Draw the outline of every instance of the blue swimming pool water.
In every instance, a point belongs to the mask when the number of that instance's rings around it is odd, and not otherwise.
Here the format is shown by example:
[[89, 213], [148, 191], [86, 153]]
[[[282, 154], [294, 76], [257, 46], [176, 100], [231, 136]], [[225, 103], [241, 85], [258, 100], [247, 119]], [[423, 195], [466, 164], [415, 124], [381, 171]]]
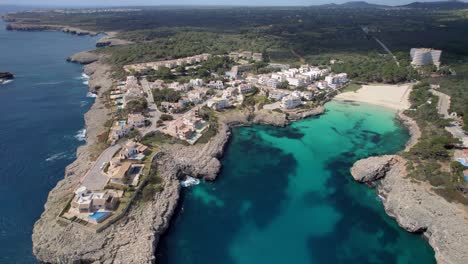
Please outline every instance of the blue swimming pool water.
[[119, 126], [125, 126], [126, 125], [126, 121], [119, 121]]
[[106, 217], [106, 216], [111, 213], [107, 212], [94, 212], [94, 213], [88, 216], [88, 218], [98, 221], [102, 218]]

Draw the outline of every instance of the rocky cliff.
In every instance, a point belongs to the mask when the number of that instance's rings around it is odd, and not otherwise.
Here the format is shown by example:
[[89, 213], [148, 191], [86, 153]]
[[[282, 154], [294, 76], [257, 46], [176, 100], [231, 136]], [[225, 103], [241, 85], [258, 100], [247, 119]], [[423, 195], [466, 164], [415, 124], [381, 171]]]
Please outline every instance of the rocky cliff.
[[383, 198], [383, 204], [388, 215], [395, 219], [401, 227], [410, 232], [421, 233], [427, 238], [430, 244], [435, 250], [435, 256], [438, 263], [457, 264], [468, 263], [468, 252], [467, 248], [468, 238], [468, 219], [467, 208], [459, 204], [450, 203], [434, 193], [428, 185], [422, 182], [415, 181], [407, 176], [406, 167], [406, 162], [402, 157], [389, 155], [380, 157], [373, 157], [356, 162], [351, 171], [354, 178], [360, 181], [367, 181], [381, 179], [377, 184], [377, 191]]
[[109, 111], [104, 105], [105, 100], [101, 95], [112, 86], [109, 66], [102, 64], [98, 61], [85, 66], [85, 71], [90, 77], [90, 87], [101, 86], [95, 102], [89, 112], [85, 115], [87, 134], [87, 144], [77, 150], [77, 160], [66, 167], [65, 178], [58, 183], [49, 194], [44, 210], [39, 220], [35, 223], [32, 236], [33, 244], [33, 252], [39, 261], [47, 263], [150, 263], [154, 260], [155, 247], [160, 235], [164, 232], [168, 225], [178, 200], [179, 194], [179, 184], [177, 178], [178, 168], [167, 166], [163, 159], [160, 164], [163, 181], [163, 191], [156, 194], [152, 201], [146, 203], [140, 207], [132, 207], [127, 216], [119, 222], [100, 233], [81, 225], [60, 220], [58, 216], [69, 200], [81, 177], [90, 167], [92, 163], [92, 157], [95, 153], [95, 145], [98, 141], [97, 136], [104, 131], [103, 125], [108, 118]]
[[90, 31], [72, 27], [57, 25], [35, 24], [16, 22], [12, 22], [14, 23], [9, 23], [6, 27], [7, 30], [26, 31], [41, 31], [56, 30], [61, 31], [65, 33], [67, 33], [79, 35], [90, 35], [94, 36], [99, 34], [99, 32]]
[[95, 62], [99, 59], [99, 56], [96, 54], [92, 52], [86, 51], [82, 52], [80, 52], [73, 55], [67, 58], [67, 61], [82, 64], [89, 64]]
[[[178, 202], [180, 189], [178, 179], [186, 175], [212, 180], [216, 178], [221, 167], [220, 159], [230, 136], [230, 127], [235, 126], [251, 125], [255, 123], [278, 125], [282, 126], [290, 122], [285, 114], [270, 112], [262, 112], [254, 118], [255, 114], [247, 111], [233, 111], [219, 116], [218, 133], [205, 144], [197, 144], [193, 146], [187, 146], [179, 144], [166, 144], [161, 146], [163, 153], [156, 161], [160, 175], [163, 180], [163, 190], [155, 195], [151, 201], [143, 203], [137, 203], [132, 206], [128, 214], [120, 221], [99, 233], [94, 230], [78, 224], [65, 221], [57, 217], [66, 205], [79, 182], [80, 178], [92, 166], [92, 157], [97, 154], [95, 147], [98, 142], [98, 135], [104, 131], [103, 126], [108, 119], [110, 112], [105, 106], [105, 97], [102, 95], [112, 87], [111, 71], [110, 66], [100, 63], [104, 58], [98, 56], [97, 61], [91, 62], [85, 66], [85, 73], [90, 76], [89, 83], [90, 89], [101, 87], [97, 91], [98, 95], [95, 102], [85, 117], [87, 133], [87, 144], [77, 150], [77, 160], [67, 167], [65, 173], [65, 178], [58, 183], [49, 194], [44, 211], [39, 220], [35, 224], [32, 237], [33, 243], [33, 253], [40, 261], [48, 263], [153, 263], [157, 244], [161, 236], [167, 228]], [[318, 111], [310, 111], [307, 115], [323, 113], [323, 108]], [[84, 60], [74, 57], [79, 63]]]

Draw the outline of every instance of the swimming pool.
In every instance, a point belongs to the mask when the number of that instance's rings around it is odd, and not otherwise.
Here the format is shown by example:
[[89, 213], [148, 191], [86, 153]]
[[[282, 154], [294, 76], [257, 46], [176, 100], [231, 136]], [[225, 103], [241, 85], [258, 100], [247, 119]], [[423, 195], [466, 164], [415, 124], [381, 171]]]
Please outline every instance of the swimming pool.
[[126, 121], [120, 121], [118, 122], [119, 126], [125, 126], [126, 125]]
[[88, 215], [88, 217], [89, 219], [98, 223], [106, 219], [110, 214], [110, 212], [95, 212], [92, 214]]
[[133, 167], [130, 172], [130, 174], [137, 174], [141, 171], [142, 167], [138, 166], [137, 167]]

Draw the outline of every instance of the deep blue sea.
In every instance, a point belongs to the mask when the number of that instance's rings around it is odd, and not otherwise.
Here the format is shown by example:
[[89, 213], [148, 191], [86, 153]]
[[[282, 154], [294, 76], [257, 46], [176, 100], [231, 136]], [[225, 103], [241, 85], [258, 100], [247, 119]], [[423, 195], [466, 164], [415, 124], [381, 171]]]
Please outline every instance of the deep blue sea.
[[421, 236], [408, 233], [398, 226], [394, 220], [387, 216], [375, 191], [353, 180], [348, 170], [356, 160], [373, 155], [394, 153], [403, 149], [409, 133], [395, 121], [395, 112], [382, 108], [364, 104], [329, 102], [325, 115], [296, 122], [286, 128], [275, 128], [268, 126], [257, 126], [234, 129], [231, 140], [222, 161], [223, 167], [218, 179], [212, 183], [203, 183], [185, 190], [177, 213], [168, 232], [162, 239], [156, 256], [159, 264], [205, 264], [209, 263], [238, 264], [326, 264], [330, 263], [357, 264], [371, 263], [402, 264], [435, 264], [434, 251]]
[[75, 159], [76, 148], [84, 143], [84, 138], [80, 136], [84, 127], [84, 114], [93, 103], [93, 99], [86, 97], [87, 87], [81, 77], [82, 66], [66, 62], [67, 57], [77, 52], [92, 49], [98, 37], [77, 36], [56, 32], [11, 32], [5, 30], [5, 24], [0, 21], [0, 71], [11, 71], [16, 77], [13, 82], [0, 86], [0, 249], [0, 263], [33, 263], [31, 234], [34, 223], [42, 212], [48, 193], [64, 175], [64, 168]]

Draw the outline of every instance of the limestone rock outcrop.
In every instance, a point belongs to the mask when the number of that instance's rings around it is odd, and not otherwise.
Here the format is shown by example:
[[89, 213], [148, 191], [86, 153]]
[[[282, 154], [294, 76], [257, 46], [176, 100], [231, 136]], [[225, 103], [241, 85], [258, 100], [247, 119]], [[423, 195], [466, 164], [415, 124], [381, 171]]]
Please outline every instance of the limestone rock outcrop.
[[96, 54], [91, 52], [85, 51], [84, 52], [80, 52], [73, 55], [67, 58], [67, 61], [82, 64], [89, 64], [99, 60], [99, 55]]
[[[353, 177], [360, 179], [380, 178], [377, 184], [377, 191], [381, 195], [383, 204], [388, 215], [395, 219], [401, 227], [410, 232], [417, 233], [422, 233], [428, 240], [434, 250], [437, 263], [452, 264], [459, 264], [468, 263], [468, 252], [467, 248], [468, 238], [468, 217], [467, 208], [463, 205], [449, 202], [433, 192], [430, 186], [423, 182], [419, 182], [407, 176], [406, 167], [406, 161], [402, 158], [398, 156], [385, 156], [378, 158], [374, 157], [356, 162], [354, 167]], [[377, 176], [371, 176], [374, 172]], [[379, 169], [377, 163], [382, 167]]]
[[375, 181], [384, 177], [391, 167], [395, 162], [395, 156], [391, 155], [384, 155], [386, 156], [372, 157], [364, 160], [360, 160], [355, 163], [351, 169], [351, 173], [354, 179], [359, 182], [366, 183]]

